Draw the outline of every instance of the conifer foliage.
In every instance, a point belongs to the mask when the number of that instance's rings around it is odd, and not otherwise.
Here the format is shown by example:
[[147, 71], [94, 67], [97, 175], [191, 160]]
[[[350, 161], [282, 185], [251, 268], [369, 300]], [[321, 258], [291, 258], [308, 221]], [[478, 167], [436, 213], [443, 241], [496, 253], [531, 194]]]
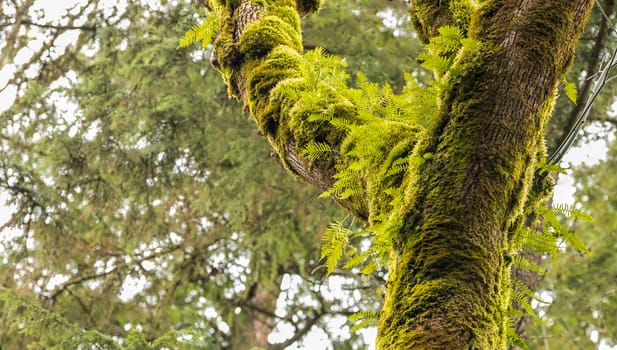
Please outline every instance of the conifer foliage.
[[[0, 182], [4, 197], [15, 211], [2, 230], [0, 277], [0, 348], [23, 349], [30, 345], [45, 348], [69, 348], [88, 347], [137, 349], [187, 347], [205, 349], [268, 347], [268, 335], [278, 327], [294, 330], [272, 341], [280, 347], [299, 343], [310, 330], [328, 331], [329, 322], [346, 323], [346, 316], [379, 303], [380, 296], [367, 287], [362, 294], [324, 293], [330, 283], [321, 270], [319, 242], [329, 222], [345, 215], [317, 197], [320, 193], [286, 176], [239, 107], [227, 100], [227, 91], [208, 62], [210, 47], [178, 49], [179, 40], [190, 27], [202, 46], [205, 36], [201, 22], [215, 17], [193, 16], [194, 7], [186, 3], [130, 3], [125, 7], [98, 1], [83, 2], [58, 19], [48, 21], [33, 1], [24, 1], [2, 9], [12, 16], [2, 17], [4, 34], [11, 45], [2, 46], [2, 58], [16, 69], [6, 91], [16, 86], [17, 98], [2, 114], [0, 124], [2, 132]], [[330, 342], [350, 347], [363, 345], [362, 337], [354, 333], [328, 335]], [[349, 290], [380, 280], [378, 273], [365, 280], [344, 272], [340, 277]], [[39, 37], [45, 38], [43, 45], [26, 63], [16, 54]], [[326, 20], [310, 23], [315, 36], [331, 27]], [[350, 4], [333, 3], [330, 11], [348, 13]], [[381, 44], [396, 42], [388, 29], [389, 36], [375, 37]], [[55, 39], [74, 33], [69, 45]], [[363, 54], [363, 48], [354, 45], [347, 48]], [[287, 306], [276, 309], [279, 299]], [[281, 282], [291, 287], [281, 290]]]

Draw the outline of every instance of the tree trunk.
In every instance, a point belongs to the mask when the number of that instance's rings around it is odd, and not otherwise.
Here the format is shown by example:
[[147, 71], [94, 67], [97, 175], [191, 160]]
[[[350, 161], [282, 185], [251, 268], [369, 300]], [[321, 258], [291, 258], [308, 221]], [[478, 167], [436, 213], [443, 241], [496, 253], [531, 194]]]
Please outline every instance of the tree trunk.
[[[348, 134], [327, 124], [311, 123], [307, 117], [309, 106], [302, 105], [301, 96], [309, 90], [323, 97], [310, 108], [323, 107], [335, 116], [360, 123], [356, 108], [330, 85], [324, 86], [314, 82], [304, 69], [298, 14], [295, 9], [316, 7], [287, 0], [256, 2], [244, 1], [229, 7], [216, 43], [215, 59], [227, 75], [231, 92], [242, 100], [286, 167], [295, 174], [323, 189], [329, 189], [335, 182], [334, 173], [355, 163], [350, 149], [374, 148], [387, 155], [370, 160], [367, 171], [357, 173], [357, 180], [366, 191], [360, 195], [341, 196], [338, 202], [355, 215], [372, 223], [388, 222], [393, 242], [385, 303], [378, 324], [378, 349], [505, 349], [507, 312], [510, 306], [510, 252], [508, 234], [521, 215], [530, 190], [536, 164], [544, 155], [544, 129], [554, 102], [556, 86], [570, 65], [576, 43], [593, 0], [486, 0], [477, 6], [468, 1], [412, 1], [412, 17], [422, 38], [428, 40], [437, 34], [438, 26], [449, 24], [457, 26], [480, 44], [478, 49], [460, 51], [452, 55], [454, 65], [448, 79], [450, 88], [443, 94], [436, 120], [424, 135], [412, 126], [387, 120], [357, 127], [370, 129], [377, 137], [359, 131]], [[386, 180], [380, 171], [397, 157], [421, 157], [429, 160], [411, 163], [404, 177], [394, 182], [404, 193], [403, 202], [392, 207], [390, 198], [383, 194]], [[300, 151], [312, 142], [326, 143], [333, 152], [327, 160], [309, 161], [300, 156]]]

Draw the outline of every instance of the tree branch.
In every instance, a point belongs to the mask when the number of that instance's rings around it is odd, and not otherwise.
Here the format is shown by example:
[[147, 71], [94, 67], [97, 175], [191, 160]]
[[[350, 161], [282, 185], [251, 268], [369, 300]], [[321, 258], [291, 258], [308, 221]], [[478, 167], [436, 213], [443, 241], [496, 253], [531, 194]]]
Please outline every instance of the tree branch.
[[475, 9], [473, 5], [468, 1], [462, 0], [447, 0], [443, 1], [427, 0], [411, 0], [410, 7], [411, 20], [422, 42], [428, 43], [431, 38], [440, 35], [438, 31], [442, 26], [453, 25], [461, 29], [463, 33], [467, 33], [472, 13]]
[[22, 21], [17, 21], [10, 23], [6, 23], [0, 24], [0, 28], [9, 26], [17, 24], [18, 25], [28, 25], [46, 29], [67, 30], [79, 30], [86, 31], [95, 32], [97, 28], [96, 26], [82, 26], [66, 25], [44, 24], [39, 23], [28, 20], [20, 20]]

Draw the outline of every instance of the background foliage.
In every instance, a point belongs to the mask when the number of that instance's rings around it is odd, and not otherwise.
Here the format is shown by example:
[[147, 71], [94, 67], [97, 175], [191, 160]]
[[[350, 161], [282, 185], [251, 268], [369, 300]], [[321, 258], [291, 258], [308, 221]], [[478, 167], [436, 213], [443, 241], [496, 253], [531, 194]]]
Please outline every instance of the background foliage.
[[[126, 6], [94, 0], [77, 2], [58, 18], [49, 19], [40, 2], [32, 0], [2, 1], [0, 25], [2, 72], [12, 77], [0, 84], [2, 101], [9, 101], [12, 91], [18, 96], [0, 116], [0, 188], [14, 213], [3, 227], [0, 249], [0, 349], [71, 347], [95, 344], [103, 348], [182, 347], [200, 349], [247, 349], [249, 344], [280, 348], [301, 345], [309, 333], [325, 339], [335, 349], [365, 348], [365, 339], [350, 330], [349, 314], [379, 310], [384, 271], [361, 277], [357, 271], [336, 271], [328, 278], [319, 254], [320, 240], [329, 223], [343, 219], [343, 214], [310, 188], [285, 174], [251, 124], [234, 103], [229, 102], [219, 76], [208, 64], [209, 48], [177, 50], [178, 41], [186, 30], [202, 20], [190, 3], [126, 1]], [[592, 333], [611, 345], [615, 338], [614, 305], [610, 276], [614, 275], [614, 225], [610, 170], [615, 168], [615, 145], [606, 163], [576, 172], [581, 187], [578, 197], [595, 219], [593, 226], [572, 227], [593, 250], [589, 257], [569, 253], [557, 263], [549, 263], [545, 289], [554, 301], [546, 310], [546, 322], [532, 329], [531, 348], [566, 346], [573, 338], [580, 348], [593, 348]], [[347, 58], [349, 73], [363, 71], [369, 81], [389, 82], [396, 92], [403, 87], [403, 70], [425, 82], [431, 77], [416, 61], [422, 47], [411, 30], [404, 2], [329, 0], [322, 10], [304, 22], [306, 48], [321, 46], [328, 52]], [[596, 9], [569, 79], [579, 85], [579, 101], [584, 97], [586, 80], [598, 67], [597, 57], [607, 53], [614, 36], [611, 23]], [[577, 108], [561, 97], [547, 140], [550, 148], [557, 144]], [[610, 111], [615, 86], [609, 85], [592, 114], [612, 134]], [[615, 11], [611, 0], [599, 2], [611, 17]], [[272, 331], [286, 335], [271, 338], [272, 346], [265, 341]]]

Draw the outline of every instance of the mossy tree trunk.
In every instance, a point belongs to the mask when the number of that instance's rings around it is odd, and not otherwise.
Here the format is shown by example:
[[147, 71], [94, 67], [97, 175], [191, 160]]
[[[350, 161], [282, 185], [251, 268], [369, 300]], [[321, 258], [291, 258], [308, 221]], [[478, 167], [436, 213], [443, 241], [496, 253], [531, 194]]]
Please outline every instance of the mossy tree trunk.
[[[556, 87], [571, 63], [575, 46], [593, 0], [559, 0], [411, 1], [412, 20], [424, 42], [437, 35], [439, 26], [455, 25], [481, 45], [478, 50], [462, 50], [456, 53], [448, 88], [441, 98], [440, 109], [431, 127], [421, 134], [413, 125], [388, 120], [363, 124], [359, 120], [355, 131], [347, 133], [326, 123], [309, 122], [310, 108], [324, 108], [334, 115], [353, 122], [358, 119], [355, 106], [332, 86], [316, 82], [304, 69], [299, 17], [318, 6], [314, 3], [289, 0], [226, 2], [228, 14], [222, 20], [221, 32], [215, 43], [215, 61], [227, 75], [231, 93], [242, 101], [278, 155], [283, 165], [296, 175], [324, 190], [331, 188], [335, 182], [334, 174], [355, 162], [353, 149], [374, 148], [384, 156], [366, 161], [366, 171], [354, 172], [356, 180], [366, 192], [337, 199], [340, 204], [358, 217], [372, 224], [388, 222], [393, 240], [385, 304], [379, 318], [378, 349], [505, 349], [507, 313], [510, 303], [510, 271], [511, 251], [508, 234], [521, 217], [531, 190], [536, 165], [544, 156], [544, 129], [554, 102]], [[405, 176], [387, 179], [384, 170], [399, 158], [429, 156], [426, 161], [409, 163]], [[326, 160], [309, 161], [299, 155], [310, 142], [326, 143], [332, 151]], [[303, 106], [300, 97], [308, 92], [322, 95], [318, 106]], [[405, 195], [396, 206], [383, 189], [395, 186]]]

